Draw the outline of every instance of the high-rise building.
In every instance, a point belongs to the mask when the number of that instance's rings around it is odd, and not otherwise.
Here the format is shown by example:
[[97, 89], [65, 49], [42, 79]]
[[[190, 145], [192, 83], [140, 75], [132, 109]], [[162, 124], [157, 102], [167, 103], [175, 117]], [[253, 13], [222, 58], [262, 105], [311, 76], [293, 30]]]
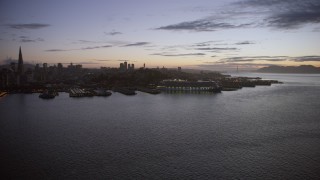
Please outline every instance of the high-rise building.
[[48, 64], [47, 63], [43, 63], [43, 68], [46, 72], [48, 68]]
[[21, 46], [20, 45], [19, 51], [19, 55], [18, 66], [17, 71], [18, 75], [22, 75], [24, 71], [23, 63], [23, 59], [21, 50]]
[[124, 69], [127, 70], [128, 68], [126, 60], [124, 63]]
[[57, 67], [59, 68], [57, 69], [63, 69], [63, 67], [62, 63], [58, 63]]

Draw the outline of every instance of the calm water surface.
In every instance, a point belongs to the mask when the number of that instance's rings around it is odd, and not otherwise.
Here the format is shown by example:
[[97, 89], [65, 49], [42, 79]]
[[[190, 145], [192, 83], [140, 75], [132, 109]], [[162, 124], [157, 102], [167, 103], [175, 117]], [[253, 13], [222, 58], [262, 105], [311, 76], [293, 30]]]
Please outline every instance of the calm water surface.
[[77, 98], [70, 98], [64, 93], [51, 100], [38, 99], [38, 94], [14, 94], [0, 98], [0, 151], [3, 176], [10, 179], [49, 179], [320, 179], [320, 75], [274, 74], [255, 74], [239, 74], [246, 76], [256, 76], [283, 81], [285, 84], [263, 87], [247, 88], [237, 91], [214, 94], [166, 94], [152, 95], [140, 92], [135, 96], [127, 96], [116, 93], [109, 97]]

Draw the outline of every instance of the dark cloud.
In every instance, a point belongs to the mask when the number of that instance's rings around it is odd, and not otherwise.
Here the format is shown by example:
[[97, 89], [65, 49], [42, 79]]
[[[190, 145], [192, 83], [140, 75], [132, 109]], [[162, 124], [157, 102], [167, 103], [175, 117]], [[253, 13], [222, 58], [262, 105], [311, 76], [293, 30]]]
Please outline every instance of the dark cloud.
[[284, 61], [288, 59], [290, 57], [284, 56], [245, 56], [241, 57], [232, 57], [220, 59], [219, 62], [244, 62], [261, 61]]
[[19, 41], [24, 43], [35, 42], [42, 41], [44, 40], [33, 39], [35, 40], [31, 39], [22, 39]]
[[[300, 27], [307, 24], [320, 24], [320, 0], [279, 0], [241, 0], [234, 3], [229, 4], [228, 8], [221, 10], [212, 11], [213, 13], [207, 17], [190, 21], [179, 22], [175, 24], [167, 25], [156, 28], [154, 30], [188, 31], [201, 32], [223, 30], [239, 28], [269, 27], [279, 29], [292, 29]], [[241, 22], [240, 24], [234, 22]]]
[[160, 49], [163, 51], [177, 51], [179, 49], [185, 49], [189, 48], [189, 45], [171, 45], [169, 46], [165, 46]]
[[237, 45], [243, 45], [256, 44], [254, 42], [248, 41], [243, 41], [235, 43]]
[[238, 67], [242, 71], [250, 71], [258, 69], [265, 66], [270, 66], [275, 64], [267, 64], [249, 63], [240, 63], [242, 64], [234, 63], [229, 63], [221, 64], [214, 62], [205, 62], [204, 64], [200, 64], [196, 66], [203, 69], [205, 69], [223, 72], [224, 71], [236, 71]]
[[90, 50], [95, 49], [106, 48], [113, 47], [110, 45], [106, 45], [102, 46], [98, 46], [86, 47], [80, 49], [82, 50]]
[[115, 60], [113, 61], [124, 62], [137, 62], [139, 61], [131, 60]]
[[299, 57], [296, 57], [292, 58], [293, 61], [298, 62], [314, 61], [320, 61], [320, 56], [303, 56]]
[[33, 23], [29, 23], [31, 24], [7, 24], [8, 27], [15, 29], [39, 29], [51, 26], [49, 24]]
[[137, 46], [142, 46], [150, 44], [149, 42], [137, 42], [135, 43], [130, 43], [122, 46], [122, 47], [126, 47]]
[[296, 0], [280, 0], [282, 1], [276, 0], [262, 0], [264, 1], [258, 0], [241, 0], [243, 1], [238, 1], [233, 4], [244, 6], [243, 7], [260, 6], [271, 6], [276, 5], [289, 3], [298, 1]]
[[208, 62], [203, 62], [202, 66], [203, 64], [204, 66], [208, 65], [221, 66], [236, 66], [240, 65], [249, 66], [268, 66], [273, 65], [275, 64], [267, 63], [254, 63], [250, 62], [246, 63], [241, 62], [243, 63], [229, 62], [224, 62], [210, 61], [206, 61]]
[[194, 45], [191, 46], [202, 47], [209, 46], [213, 43], [218, 42], [220, 41], [206, 41], [204, 42], [195, 43]]
[[112, 60], [100, 60], [96, 59], [93, 61], [99, 61], [103, 62], [114, 61]]
[[211, 51], [231, 51], [238, 50], [238, 48], [212, 48], [208, 47], [206, 48], [197, 48], [194, 50], [198, 50]]
[[59, 52], [66, 51], [70, 51], [72, 50], [62, 49], [49, 49], [44, 51], [49, 52]]
[[[217, 45], [216, 43], [217, 42], [222, 42], [220, 41], [204, 41], [206, 42], [201, 42], [189, 44], [179, 45], [163, 46], [161, 49], [162, 52], [174, 52], [182, 50], [193, 50], [210, 51], [214, 52], [229, 51], [235, 51], [239, 50], [238, 48], [230, 47], [213, 47]], [[218, 44], [218, 45], [222, 45], [222, 44]], [[223, 45], [227, 45], [225, 44], [223, 44]]]
[[164, 26], [155, 29], [158, 30], [168, 30], [179, 31], [184, 30], [200, 32], [207, 31], [214, 31], [224, 29], [230, 29], [239, 28], [248, 27], [252, 24], [244, 24], [236, 25], [224, 22], [213, 22], [211, 18], [204, 18], [206, 19], [201, 19], [193, 21], [187, 21], [175, 24]]
[[201, 47], [210, 46], [210, 44], [208, 43], [199, 43], [194, 45], [195, 46]]
[[303, 0], [305, 1], [297, 0], [280, 0], [282, 1], [274, 0], [246, 0], [237, 3], [241, 5], [245, 6], [269, 8], [271, 13], [265, 18], [266, 25], [272, 27], [283, 29], [298, 28], [306, 24], [316, 24], [320, 23], [320, 0]]
[[155, 54], [150, 54], [153, 55], [164, 56], [169, 57], [184, 56], [202, 56], [207, 54], [204, 53], [193, 53], [179, 54], [173, 54], [159, 53], [153, 53]]
[[[114, 44], [114, 41], [98, 41], [92, 40], [78, 39], [80, 40], [76, 40], [71, 43], [73, 44]], [[117, 45], [116, 43], [115, 45]], [[123, 42], [122, 43], [123, 45]]]
[[105, 32], [106, 35], [111, 35], [112, 36], [124, 34], [122, 32], [116, 31], [112, 31], [110, 32]]
[[[287, 12], [280, 14], [272, 16], [268, 19], [268, 22], [270, 26], [283, 29], [296, 28], [297, 28], [307, 23], [320, 23], [320, 11], [316, 12], [317, 11], [309, 12], [304, 12], [300, 11], [302, 12]], [[317, 8], [318, 11], [320, 8], [320, 4]]]
[[81, 40], [78, 40], [72, 43], [75, 44], [81, 44], [94, 43], [100, 43], [96, 41], [85, 40], [79, 39]]
[[19, 41], [23, 43], [36, 42], [43, 42], [44, 40], [45, 39], [39, 38], [34, 39], [27, 37], [29, 36], [19, 36], [20, 40]]
[[91, 50], [95, 49], [108, 48], [113, 46], [109, 45], [105, 45], [103, 46], [94, 46], [81, 48], [75, 49], [49, 49], [44, 51], [49, 52], [60, 52], [67, 51], [82, 50]]
[[235, 63], [240, 62], [244, 62], [263, 61], [268, 61], [272, 62], [285, 61], [304, 62], [309, 62], [311, 61], [316, 62], [320, 61], [320, 56], [301, 56], [297, 57], [281, 56], [245, 56], [241, 57], [232, 57], [220, 59], [218, 62], [222, 63], [231, 62]]

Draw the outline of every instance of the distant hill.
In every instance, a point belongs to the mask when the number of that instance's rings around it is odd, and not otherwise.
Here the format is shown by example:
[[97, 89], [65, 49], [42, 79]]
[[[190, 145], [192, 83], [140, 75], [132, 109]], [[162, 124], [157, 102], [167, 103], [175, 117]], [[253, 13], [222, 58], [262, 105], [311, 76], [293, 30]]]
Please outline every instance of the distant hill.
[[271, 66], [258, 69], [257, 72], [268, 73], [297, 73], [308, 74], [308, 73], [312, 74], [319, 73], [320, 75], [320, 68], [310, 65], [302, 65], [300, 66]]
[[197, 69], [186, 69], [182, 68], [182, 72], [190, 73], [199, 74], [202, 72], [205, 73], [211, 73], [216, 72], [218, 71], [204, 70], [199, 69], [201, 70]]

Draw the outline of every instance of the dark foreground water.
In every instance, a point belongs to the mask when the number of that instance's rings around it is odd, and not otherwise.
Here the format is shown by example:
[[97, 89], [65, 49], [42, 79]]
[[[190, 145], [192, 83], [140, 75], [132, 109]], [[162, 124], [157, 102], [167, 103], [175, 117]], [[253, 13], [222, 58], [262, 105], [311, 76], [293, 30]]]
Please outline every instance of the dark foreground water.
[[251, 74], [251, 76], [259, 76], [284, 81], [285, 84], [268, 87], [245, 88], [239, 91], [216, 94], [168, 94], [152, 95], [141, 93], [135, 96], [126, 96], [116, 93], [109, 97], [69, 98], [67, 94], [61, 94], [53, 100], [38, 99], [38, 94], [27, 95], [19, 94], [5, 96], [0, 99], [0, 135], [1, 177], [17, 179], [320, 179], [320, 75], [299, 75]]

